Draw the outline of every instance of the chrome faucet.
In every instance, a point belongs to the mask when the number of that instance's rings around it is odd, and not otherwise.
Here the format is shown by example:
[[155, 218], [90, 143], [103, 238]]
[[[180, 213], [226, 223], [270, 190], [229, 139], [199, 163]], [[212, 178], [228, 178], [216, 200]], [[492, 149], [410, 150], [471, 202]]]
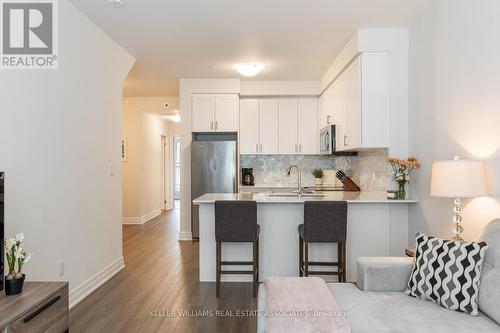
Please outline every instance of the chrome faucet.
[[302, 193], [301, 178], [301, 173], [299, 167], [296, 165], [292, 165], [288, 167], [287, 172], [287, 176], [290, 177], [291, 171], [294, 167], [297, 171], [298, 179], [298, 184], [297, 193], [300, 194]]

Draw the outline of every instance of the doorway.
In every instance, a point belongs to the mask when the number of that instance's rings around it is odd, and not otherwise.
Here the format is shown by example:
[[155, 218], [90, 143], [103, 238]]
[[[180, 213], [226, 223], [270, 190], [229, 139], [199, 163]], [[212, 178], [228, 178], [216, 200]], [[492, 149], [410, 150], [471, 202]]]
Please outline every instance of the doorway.
[[173, 140], [173, 172], [173, 198], [177, 207], [178, 203], [178, 200], [180, 200], [180, 164], [181, 166], [180, 157], [180, 137], [174, 137]]
[[163, 203], [162, 207], [163, 211], [171, 209], [171, 205], [169, 201], [169, 177], [168, 173], [169, 157], [168, 155], [169, 147], [167, 146], [168, 140], [166, 136], [162, 135], [161, 138], [161, 145], [162, 167], [162, 173], [161, 177], [162, 181], [162, 191]]

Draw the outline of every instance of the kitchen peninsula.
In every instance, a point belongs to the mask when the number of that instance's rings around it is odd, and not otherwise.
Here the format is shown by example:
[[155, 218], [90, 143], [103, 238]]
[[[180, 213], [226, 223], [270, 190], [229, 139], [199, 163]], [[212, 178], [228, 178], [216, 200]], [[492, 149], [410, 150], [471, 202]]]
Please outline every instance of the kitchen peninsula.
[[[327, 194], [307, 194], [299, 196], [292, 193], [226, 193], [222, 194], [208, 193], [194, 200], [194, 204], [199, 206], [200, 234], [199, 252], [200, 282], [215, 282], [216, 265], [215, 254], [215, 219], [214, 202], [218, 200], [255, 200], [258, 205], [258, 223], [260, 227], [260, 253], [259, 274], [261, 279], [272, 276], [298, 276], [298, 225], [303, 223], [303, 201], [314, 200], [334, 201], [343, 200], [348, 201], [347, 250], [347, 281], [357, 281], [356, 259], [361, 256], [401, 256], [408, 245], [408, 205], [417, 202], [413, 200], [387, 200], [384, 192], [332, 192]], [[222, 247], [222, 256], [225, 261], [245, 261], [252, 257], [251, 244], [224, 243]], [[333, 244], [310, 244], [310, 261], [330, 261], [335, 258], [337, 247]], [[222, 281], [251, 281], [251, 277], [243, 275], [223, 275]]]

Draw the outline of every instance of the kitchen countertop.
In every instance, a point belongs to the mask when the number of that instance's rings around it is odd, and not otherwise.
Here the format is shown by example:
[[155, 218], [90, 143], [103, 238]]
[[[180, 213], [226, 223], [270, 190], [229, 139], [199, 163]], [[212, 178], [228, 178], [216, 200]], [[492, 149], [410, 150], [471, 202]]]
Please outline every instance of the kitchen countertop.
[[212, 204], [218, 200], [229, 200], [240, 201], [253, 200], [259, 203], [302, 203], [305, 201], [346, 201], [349, 203], [388, 203], [392, 204], [411, 203], [417, 203], [417, 200], [391, 200], [386, 198], [386, 193], [382, 192], [369, 192], [365, 191], [357, 192], [347, 192], [340, 191], [336, 192], [320, 193], [325, 196], [317, 197], [304, 196], [298, 197], [292, 197], [288, 196], [278, 197], [272, 197], [267, 193], [207, 193], [193, 200], [193, 204]]

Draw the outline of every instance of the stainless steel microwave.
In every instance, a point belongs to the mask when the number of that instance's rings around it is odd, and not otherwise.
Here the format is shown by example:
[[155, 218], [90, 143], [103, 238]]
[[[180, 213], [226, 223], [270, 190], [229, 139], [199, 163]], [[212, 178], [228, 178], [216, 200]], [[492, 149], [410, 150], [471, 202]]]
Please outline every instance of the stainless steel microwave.
[[323, 155], [332, 155], [335, 151], [335, 144], [336, 146], [335, 137], [335, 125], [329, 125], [325, 127], [323, 127], [320, 131], [320, 154]]
[[320, 155], [339, 155], [337, 156], [345, 155], [358, 155], [358, 153], [350, 151], [348, 152], [336, 152], [336, 125], [328, 125], [320, 130]]

